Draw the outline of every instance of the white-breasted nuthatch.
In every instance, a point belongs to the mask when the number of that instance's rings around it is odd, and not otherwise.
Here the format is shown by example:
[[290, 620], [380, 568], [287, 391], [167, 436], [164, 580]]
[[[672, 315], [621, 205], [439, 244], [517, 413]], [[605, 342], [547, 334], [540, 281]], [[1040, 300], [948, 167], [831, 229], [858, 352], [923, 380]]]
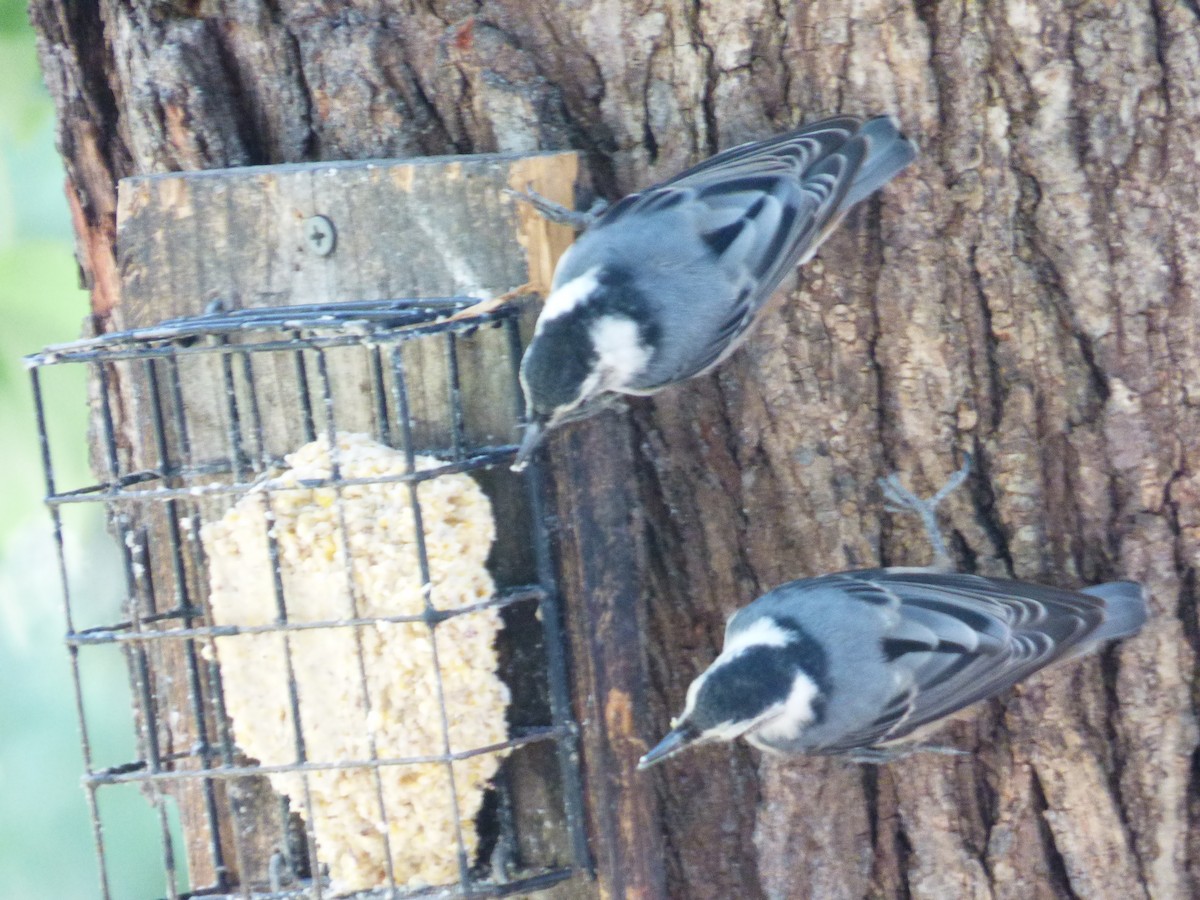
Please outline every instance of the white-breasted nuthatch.
[[[596, 216], [558, 212], [557, 218], [587, 228], [559, 260], [549, 294], [521, 364], [527, 425], [513, 469], [521, 469], [548, 429], [603, 393], [648, 394], [710, 370], [735, 349], [772, 295], [800, 264], [808, 261], [850, 207], [880, 188], [914, 159], [917, 149], [889, 116], [864, 121], [844, 115], [807, 125], [793, 132], [727, 150], [665, 182], [626, 197]], [[532, 196], [534, 204], [553, 217], [553, 205]]]
[[[920, 734], [966, 707], [996, 695], [1047, 665], [1083, 655], [1107, 641], [1135, 634], [1148, 617], [1144, 589], [1132, 582], [1112, 582], [1078, 591], [928, 568], [884, 568], [848, 572], [791, 582], [773, 590], [734, 614], [728, 622], [722, 653], [688, 688], [684, 710], [664, 739], [640, 759], [639, 768], [650, 766], [695, 743], [741, 737], [760, 749], [785, 754], [845, 755], [860, 762], [885, 762], [918, 750], [953, 752], [940, 747], [914, 745]], [[893, 476], [883, 484], [887, 498], [933, 522], [933, 503], [913, 497]]]

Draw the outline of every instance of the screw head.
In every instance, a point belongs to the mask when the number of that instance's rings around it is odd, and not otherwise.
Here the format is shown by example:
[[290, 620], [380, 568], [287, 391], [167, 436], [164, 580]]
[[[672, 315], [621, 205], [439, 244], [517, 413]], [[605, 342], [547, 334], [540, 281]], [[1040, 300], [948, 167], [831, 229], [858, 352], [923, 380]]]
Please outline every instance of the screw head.
[[303, 224], [304, 239], [308, 247], [317, 255], [322, 257], [330, 255], [336, 246], [336, 231], [331, 220], [322, 215], [315, 215], [306, 219]]

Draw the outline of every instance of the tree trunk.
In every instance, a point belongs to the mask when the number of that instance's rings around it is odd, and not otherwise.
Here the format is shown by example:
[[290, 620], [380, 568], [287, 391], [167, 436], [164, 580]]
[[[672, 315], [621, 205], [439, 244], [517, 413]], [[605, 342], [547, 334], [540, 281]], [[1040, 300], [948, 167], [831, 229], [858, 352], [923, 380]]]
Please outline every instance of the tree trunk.
[[[885, 514], [874, 479], [897, 468], [926, 492], [946, 480], [959, 449], [975, 454], [976, 476], [945, 507], [962, 568], [1069, 586], [1128, 576], [1151, 589], [1154, 617], [1142, 635], [1097, 658], [1035, 678], [947, 732], [970, 756], [917, 758], [879, 769], [819, 759], [778, 763], [740, 746], [698, 749], [628, 787], [657, 793], [659, 811], [655, 841], [670, 897], [1183, 897], [1200, 893], [1200, 775], [1195, 771], [1200, 507], [1200, 345], [1200, 12], [1194, 2], [817, 3], [532, 2], [520, 0], [313, 3], [302, 0], [32, 0], [47, 80], [57, 102], [81, 264], [102, 330], [118, 297], [114, 245], [115, 180], [140, 173], [289, 161], [573, 147], [585, 153], [595, 184], [611, 197], [644, 186], [722, 148], [831, 113], [895, 112], [923, 149], [914, 166], [848, 219], [748, 343], [714, 375], [633, 405], [628, 421], [646, 575], [639, 599], [650, 714], [631, 719], [641, 742], [658, 738], [691, 680], [718, 652], [725, 615], [784, 580], [853, 566], [927, 562], [915, 524]], [[558, 451], [613, 441], [581, 431]]]

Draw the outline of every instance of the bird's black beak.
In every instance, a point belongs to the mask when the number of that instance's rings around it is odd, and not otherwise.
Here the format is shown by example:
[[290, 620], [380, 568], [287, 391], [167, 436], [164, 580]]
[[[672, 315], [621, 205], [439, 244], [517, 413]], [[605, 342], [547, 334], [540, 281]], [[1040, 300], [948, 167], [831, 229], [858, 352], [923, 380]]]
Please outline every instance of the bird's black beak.
[[695, 730], [686, 725], [681, 725], [671, 731], [652, 749], [639, 760], [637, 768], [640, 771], [648, 768], [687, 748], [698, 739], [699, 735]]
[[545, 436], [548, 417], [532, 414], [528, 418], [523, 435], [522, 440], [511, 468], [515, 472], [520, 472], [524, 470], [533, 454], [541, 444]]

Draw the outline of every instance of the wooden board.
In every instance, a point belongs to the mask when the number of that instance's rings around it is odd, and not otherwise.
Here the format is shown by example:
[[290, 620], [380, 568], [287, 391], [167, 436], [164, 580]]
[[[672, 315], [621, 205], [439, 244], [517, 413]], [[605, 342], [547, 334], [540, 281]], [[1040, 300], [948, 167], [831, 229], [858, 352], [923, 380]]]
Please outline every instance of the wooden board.
[[637, 761], [656, 741], [646, 661], [645, 536], [638, 497], [631, 431], [624, 415], [608, 411], [551, 439], [561, 589], [567, 600], [577, 715], [582, 723], [582, 747], [591, 844], [604, 897], [649, 900], [668, 897], [663, 836], [658, 799], [651, 774], [636, 771]]

